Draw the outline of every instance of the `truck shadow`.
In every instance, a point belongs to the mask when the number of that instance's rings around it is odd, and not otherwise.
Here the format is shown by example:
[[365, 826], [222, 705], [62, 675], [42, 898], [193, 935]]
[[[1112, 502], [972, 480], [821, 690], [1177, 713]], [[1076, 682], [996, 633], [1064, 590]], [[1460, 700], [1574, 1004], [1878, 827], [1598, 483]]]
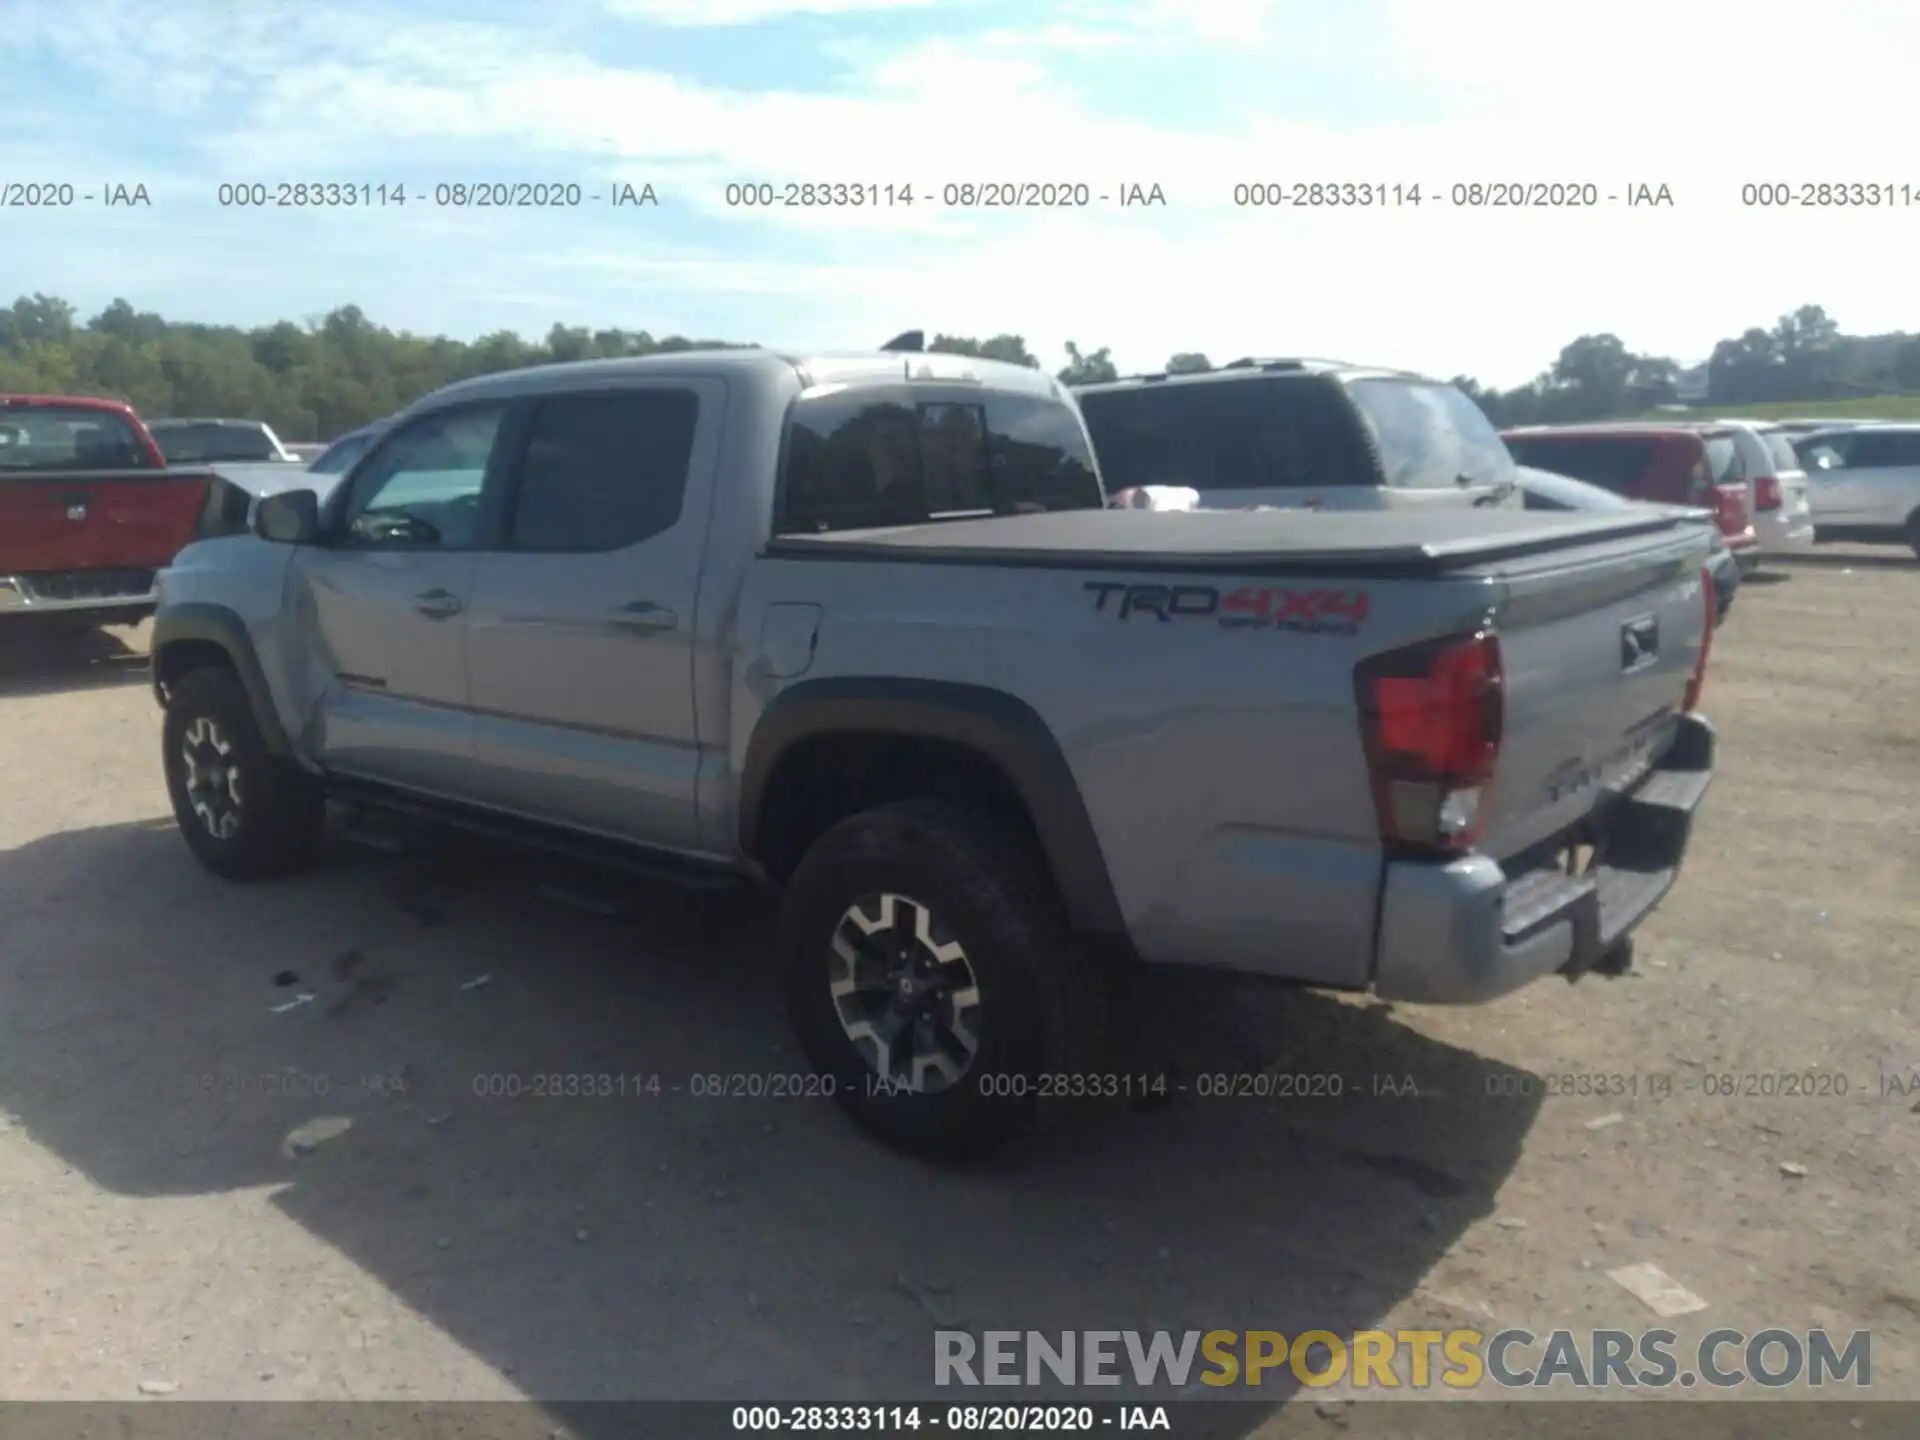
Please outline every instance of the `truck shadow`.
[[129, 646], [119, 633], [99, 628], [61, 630], [37, 621], [23, 624], [12, 618], [0, 620], [0, 696], [24, 696], [139, 683], [146, 679], [148, 657], [144, 650]]
[[[1167, 1102], [967, 1171], [943, 1171], [879, 1150], [820, 1099], [745, 1094], [803, 1070], [778, 1011], [765, 903], [630, 890], [623, 913], [596, 915], [550, 903], [578, 877], [538, 874], [528, 861], [474, 854], [430, 863], [338, 849], [317, 874], [274, 885], [228, 887], [199, 871], [166, 821], [56, 833], [0, 855], [0, 911], [10, 922], [0, 966], [0, 1103], [59, 1159], [118, 1196], [202, 1196], [278, 1184], [273, 1202], [586, 1440], [619, 1434], [617, 1413], [585, 1402], [640, 1398], [1008, 1400], [1009, 1391], [933, 1389], [936, 1329], [1363, 1330], [1408, 1296], [1468, 1224], [1488, 1212], [1536, 1114], [1523, 1073], [1423, 1036], [1384, 1007], [1229, 979], [1155, 975], [1137, 993], [1177, 1087]], [[1270, 1374], [1250, 1404], [1220, 1408], [1221, 1434], [1248, 1435], [1294, 1387]], [[274, 1352], [272, 1330], [232, 1368], [298, 1378], [306, 1359]], [[1286, 1099], [1272, 1083], [1199, 1080], [1258, 1073], [1322, 1077], [1314, 1099]], [[301, 1142], [295, 1128], [325, 1116], [338, 1122]]]

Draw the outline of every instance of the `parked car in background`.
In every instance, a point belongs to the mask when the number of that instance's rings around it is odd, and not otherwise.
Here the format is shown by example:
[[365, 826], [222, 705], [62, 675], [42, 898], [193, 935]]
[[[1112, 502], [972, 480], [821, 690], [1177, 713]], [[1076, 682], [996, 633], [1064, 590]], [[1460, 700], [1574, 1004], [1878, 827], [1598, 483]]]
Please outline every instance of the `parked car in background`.
[[1671, 516], [1398, 510], [1382, 514], [1149, 514], [1109, 508], [1082, 418], [1057, 380], [1026, 367], [944, 354], [804, 356], [741, 349], [545, 366], [466, 380], [412, 406], [323, 503], [307, 490], [256, 504], [249, 533], [190, 547], [165, 573], [152, 648], [165, 780], [184, 843], [213, 873], [260, 880], [312, 862], [330, 796], [373, 813], [397, 810], [703, 885], [759, 880], [782, 888], [777, 950], [791, 1020], [826, 1094], [892, 1145], [948, 1157], [987, 1149], [1061, 1107], [1039, 1098], [1049, 1076], [1113, 1074], [1105, 1022], [1116, 960], [1209, 966], [1423, 1002], [1479, 1003], [1543, 977], [1622, 973], [1633, 931], [1674, 885], [1713, 769], [1715, 733], [1697, 711], [1713, 633], [1704, 539]]
[[307, 468], [313, 473], [337, 476], [344, 473], [392, 423], [390, 419], [374, 422], [338, 437], [325, 447], [319, 455], [310, 461]]
[[[1633, 501], [1581, 480], [1526, 466], [1518, 466], [1519, 481], [1524, 497], [1524, 509], [1553, 512], [1564, 511], [1614, 512], [1646, 503]], [[1717, 612], [1716, 621], [1723, 621], [1733, 602], [1740, 579], [1740, 571], [1712, 512], [1698, 507], [1662, 507], [1695, 520], [1708, 535], [1710, 547], [1708, 568], [1714, 584]]]
[[1880, 424], [1810, 433], [1795, 444], [1809, 475], [1813, 513], [1819, 540], [1907, 545], [1920, 558], [1920, 424]]
[[1787, 554], [1808, 550], [1815, 544], [1815, 527], [1808, 496], [1808, 480], [1788, 433], [1779, 425], [1765, 421], [1732, 420], [1714, 423], [1733, 434], [1740, 472], [1748, 488], [1748, 504], [1762, 555]]
[[171, 418], [152, 421], [149, 427], [170, 465], [192, 464], [201, 465], [219, 462], [298, 464], [298, 458], [282, 443], [269, 425], [258, 420]]
[[1741, 472], [1737, 439], [1726, 427], [1655, 423], [1614, 423], [1571, 426], [1520, 427], [1501, 434], [1516, 464], [1579, 479], [1631, 500], [1705, 509], [1713, 513], [1726, 544], [1743, 577], [1758, 566], [1761, 552], [1748, 505], [1748, 487]]
[[1148, 375], [1074, 389], [1110, 493], [1165, 486], [1198, 491], [1201, 509], [1300, 508], [1327, 510], [1472, 507], [1521, 508], [1512, 461], [1478, 405], [1452, 385], [1409, 373], [1314, 360], [1243, 361], [1206, 373]]
[[301, 442], [299, 443], [285, 443], [284, 448], [301, 464], [310, 466], [313, 461], [321, 456], [328, 447], [322, 443]]
[[0, 625], [25, 617], [49, 617], [83, 626], [137, 621], [154, 608], [155, 574], [192, 538], [244, 520], [245, 505], [209, 472], [171, 469], [139, 416], [124, 403], [89, 397], [0, 395]]

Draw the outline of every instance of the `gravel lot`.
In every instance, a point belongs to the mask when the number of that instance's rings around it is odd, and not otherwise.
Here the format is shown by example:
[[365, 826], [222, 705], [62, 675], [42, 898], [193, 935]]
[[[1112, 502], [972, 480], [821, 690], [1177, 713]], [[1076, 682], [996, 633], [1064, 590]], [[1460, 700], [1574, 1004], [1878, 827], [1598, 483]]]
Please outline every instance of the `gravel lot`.
[[[1674, 1323], [1684, 1341], [1716, 1326], [1872, 1329], [1875, 1393], [1920, 1399], [1920, 1096], [1887, 1093], [1920, 1071], [1920, 567], [1896, 553], [1836, 550], [1745, 587], [1717, 644], [1704, 707], [1722, 730], [1722, 765], [1685, 878], [1641, 936], [1636, 976], [1541, 986], [1477, 1011], [1398, 1008], [1241, 982], [1166, 978], [1145, 996], [1181, 1069], [1337, 1071], [1348, 1083], [1341, 1101], [1180, 1100], [979, 1172], [943, 1175], [878, 1150], [821, 1101], [695, 1098], [692, 1077], [795, 1069], [762, 943], [769, 918], [758, 903], [631, 892], [613, 915], [568, 906], [526, 866], [486, 858], [398, 859], [342, 842], [319, 874], [255, 889], [222, 885], [192, 863], [167, 812], [138, 631], [35, 644], [0, 635], [0, 1168], [0, 1293], [12, 1300], [0, 1399], [132, 1399], [147, 1380], [194, 1399], [869, 1398], [928, 1394], [935, 1326], [1034, 1328], [1646, 1327], [1660, 1322], [1606, 1271], [1650, 1260], [1711, 1303]], [[549, 1075], [661, 1076], [661, 1095], [504, 1099], [476, 1092]], [[289, 1132], [324, 1116], [352, 1123], [302, 1154]], [[1418, 1094], [1365, 1095], [1378, 1074]]]

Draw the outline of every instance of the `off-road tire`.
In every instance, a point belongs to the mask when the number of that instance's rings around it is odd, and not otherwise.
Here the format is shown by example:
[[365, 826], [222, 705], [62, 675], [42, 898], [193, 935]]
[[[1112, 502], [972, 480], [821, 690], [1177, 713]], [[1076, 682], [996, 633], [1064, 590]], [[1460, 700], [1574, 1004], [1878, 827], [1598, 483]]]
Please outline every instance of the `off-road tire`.
[[[163, 725], [163, 765], [172, 808], [184, 840], [203, 865], [218, 876], [235, 881], [265, 880], [297, 872], [312, 863], [324, 829], [325, 799], [317, 781], [290, 761], [275, 757], [266, 746], [245, 690], [235, 675], [223, 668], [192, 669], [171, 687]], [[196, 734], [205, 744], [225, 743], [237, 780], [237, 822], [228, 834], [217, 834], [197, 808], [185, 749]]]
[[[790, 1019], [809, 1058], [850, 1117], [888, 1146], [931, 1160], [962, 1161], [979, 1157], [1038, 1128], [1099, 1112], [1110, 1098], [1100, 1080], [1108, 1048], [1109, 996], [1104, 975], [1068, 929], [1042, 853], [1022, 828], [963, 804], [934, 798], [889, 803], [849, 818], [831, 828], [808, 849], [787, 887], [780, 916], [780, 945]], [[833, 941], [853, 906], [875, 895], [905, 896], [930, 913], [963, 949], [979, 993], [977, 1047], [968, 1070], [942, 1090], [890, 1091], [850, 1038], [830, 990]]]

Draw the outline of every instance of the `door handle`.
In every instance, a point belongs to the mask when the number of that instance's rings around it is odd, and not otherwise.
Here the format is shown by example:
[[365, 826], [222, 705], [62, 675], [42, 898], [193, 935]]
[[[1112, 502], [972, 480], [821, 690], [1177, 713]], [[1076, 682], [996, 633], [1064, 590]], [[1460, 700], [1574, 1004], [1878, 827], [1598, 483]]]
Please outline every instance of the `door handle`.
[[653, 602], [643, 601], [634, 601], [617, 608], [612, 617], [612, 623], [623, 629], [646, 632], [655, 632], [677, 629], [678, 617], [674, 612]]
[[459, 597], [444, 589], [435, 588], [416, 595], [416, 610], [422, 615], [435, 620], [452, 617], [463, 609], [463, 604]]

